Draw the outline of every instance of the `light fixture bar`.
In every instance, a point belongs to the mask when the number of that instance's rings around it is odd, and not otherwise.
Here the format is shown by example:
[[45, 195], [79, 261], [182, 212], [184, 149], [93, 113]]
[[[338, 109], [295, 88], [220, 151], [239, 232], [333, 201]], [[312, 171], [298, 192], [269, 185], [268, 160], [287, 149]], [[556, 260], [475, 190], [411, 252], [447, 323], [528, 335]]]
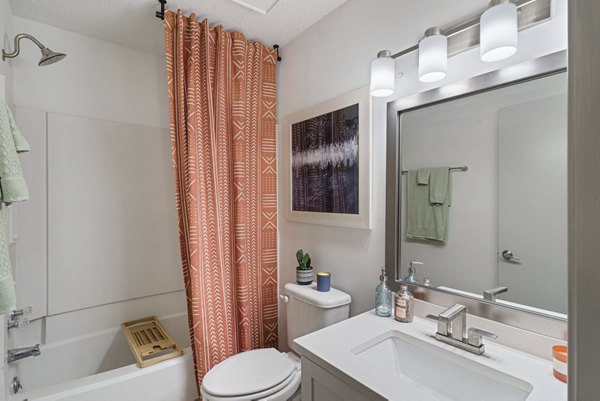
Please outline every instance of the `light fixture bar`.
[[[440, 33], [448, 38], [448, 58], [473, 48], [479, 45], [480, 37], [480, 32], [479, 25], [481, 15], [487, 10], [482, 10], [481, 12], [461, 23], [442, 29]], [[518, 12], [518, 27], [519, 31], [527, 29], [545, 21], [551, 18], [551, 0], [511, 0], [512, 3], [516, 4]], [[419, 49], [417, 44], [412, 46], [390, 56], [395, 59]]]

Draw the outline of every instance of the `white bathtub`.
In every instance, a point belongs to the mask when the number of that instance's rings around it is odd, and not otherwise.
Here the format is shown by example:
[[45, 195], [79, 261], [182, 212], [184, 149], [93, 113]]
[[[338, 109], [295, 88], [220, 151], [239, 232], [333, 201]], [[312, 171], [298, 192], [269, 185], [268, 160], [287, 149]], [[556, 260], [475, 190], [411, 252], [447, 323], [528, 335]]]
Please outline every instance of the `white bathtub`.
[[[64, 342], [41, 346], [41, 356], [22, 360], [12, 364], [8, 372], [8, 378], [19, 376], [24, 390], [9, 397], [8, 401], [190, 401], [197, 399], [191, 348], [184, 348], [184, 356], [161, 362], [143, 369], [137, 367], [124, 337], [119, 327], [72, 339]], [[188, 346], [187, 321], [185, 314], [160, 318], [167, 330], [178, 344], [184, 347]]]

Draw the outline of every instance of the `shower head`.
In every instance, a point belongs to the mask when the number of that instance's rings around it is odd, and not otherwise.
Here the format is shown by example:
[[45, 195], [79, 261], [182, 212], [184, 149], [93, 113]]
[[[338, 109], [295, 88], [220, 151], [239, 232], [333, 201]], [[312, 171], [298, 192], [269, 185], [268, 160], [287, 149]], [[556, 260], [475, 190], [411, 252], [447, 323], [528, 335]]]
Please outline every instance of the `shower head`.
[[46, 66], [57, 62], [61, 60], [66, 57], [66, 54], [62, 53], [55, 52], [48, 48], [44, 47], [41, 51], [42, 53], [42, 57], [39, 62], [37, 66]]
[[55, 52], [46, 47], [34, 37], [31, 35], [22, 33], [15, 36], [14, 41], [14, 48], [15, 48], [13, 52], [7, 53], [3, 48], [2, 53], [2, 59], [3, 61], [9, 58], [14, 58], [18, 56], [20, 52], [20, 39], [28, 39], [35, 43], [40, 49], [43, 57], [39, 60], [38, 66], [46, 66], [52, 64], [61, 60], [66, 57], [66, 54], [62, 53]]

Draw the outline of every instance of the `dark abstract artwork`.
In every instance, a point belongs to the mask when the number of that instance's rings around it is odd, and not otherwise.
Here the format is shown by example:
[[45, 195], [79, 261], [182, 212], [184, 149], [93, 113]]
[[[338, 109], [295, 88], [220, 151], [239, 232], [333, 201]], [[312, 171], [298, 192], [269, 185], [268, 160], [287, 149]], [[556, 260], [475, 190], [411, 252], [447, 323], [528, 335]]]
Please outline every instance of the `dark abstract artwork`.
[[359, 146], [358, 129], [359, 103], [350, 106], [296, 123], [292, 125], [292, 210], [297, 211], [348, 214], [359, 214]]

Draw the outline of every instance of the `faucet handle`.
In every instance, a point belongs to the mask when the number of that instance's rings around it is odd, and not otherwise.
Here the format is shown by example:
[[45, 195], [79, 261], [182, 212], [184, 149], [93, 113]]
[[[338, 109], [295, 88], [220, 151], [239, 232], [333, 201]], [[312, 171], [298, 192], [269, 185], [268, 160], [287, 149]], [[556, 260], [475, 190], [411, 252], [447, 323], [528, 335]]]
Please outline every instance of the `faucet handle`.
[[448, 308], [439, 314], [439, 318], [451, 321], [461, 314], [466, 315], [466, 306], [465, 306], [461, 304], [456, 304], [451, 307]]
[[20, 318], [16, 318], [8, 323], [7, 325], [7, 329], [20, 328], [24, 328], [28, 327], [30, 322], [27, 318], [22, 317]]
[[10, 311], [9, 318], [11, 321], [16, 319], [17, 317], [31, 315], [34, 309], [30, 306], [26, 306], [21, 309], [15, 310], [11, 312]]
[[441, 335], [447, 336], [449, 333], [448, 321], [444, 319], [440, 318], [440, 316], [438, 315], [429, 314], [425, 316], [425, 317], [432, 320], [437, 321], [437, 332]]
[[468, 329], [468, 344], [478, 347], [483, 345], [482, 337], [485, 337], [495, 339], [499, 337], [499, 335], [494, 333], [473, 327]]
[[498, 287], [497, 287], [489, 289], [483, 291], [483, 299], [489, 301], [495, 302], [496, 300], [496, 296], [500, 294], [505, 293], [508, 291], [508, 287], [502, 286]]

